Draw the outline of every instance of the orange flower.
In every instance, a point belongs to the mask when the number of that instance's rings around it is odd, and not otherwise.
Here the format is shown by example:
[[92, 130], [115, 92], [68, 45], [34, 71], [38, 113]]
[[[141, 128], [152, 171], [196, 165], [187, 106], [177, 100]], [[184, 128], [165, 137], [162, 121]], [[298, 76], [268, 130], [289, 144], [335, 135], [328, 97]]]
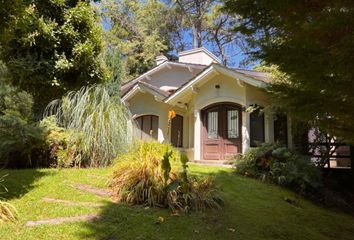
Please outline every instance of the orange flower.
[[168, 112], [168, 119], [169, 121], [176, 117], [176, 112], [173, 110], [172, 110]]

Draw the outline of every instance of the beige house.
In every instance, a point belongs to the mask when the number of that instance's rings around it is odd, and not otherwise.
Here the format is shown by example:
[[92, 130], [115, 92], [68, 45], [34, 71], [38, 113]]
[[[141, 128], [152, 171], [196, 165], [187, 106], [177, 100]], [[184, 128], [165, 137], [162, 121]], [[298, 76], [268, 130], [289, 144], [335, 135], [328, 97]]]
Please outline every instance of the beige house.
[[[264, 72], [228, 68], [220, 63], [219, 59], [205, 48], [199, 48], [179, 53], [179, 58], [177, 62], [170, 61], [164, 56], [157, 57], [155, 67], [138, 77], [124, 84], [121, 89], [122, 99], [129, 108], [139, 129], [138, 137], [144, 139], [153, 138], [161, 142], [168, 142], [185, 151], [190, 159], [196, 161], [227, 160], [262, 142], [271, 142], [279, 140], [291, 145], [291, 135], [288, 121], [286, 116], [275, 116], [259, 109], [269, 104], [269, 98], [264, 90], [270, 79]], [[170, 128], [168, 122], [168, 113], [173, 109], [177, 115], [172, 120]], [[253, 112], [248, 109], [255, 109]]]

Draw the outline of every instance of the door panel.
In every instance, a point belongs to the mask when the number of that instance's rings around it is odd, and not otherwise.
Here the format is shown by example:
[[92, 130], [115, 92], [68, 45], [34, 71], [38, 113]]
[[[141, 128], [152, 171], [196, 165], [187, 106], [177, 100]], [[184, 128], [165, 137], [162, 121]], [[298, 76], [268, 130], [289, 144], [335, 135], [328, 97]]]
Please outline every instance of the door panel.
[[239, 105], [233, 104], [220, 104], [209, 107], [202, 111], [202, 155], [204, 160], [223, 160], [233, 158], [236, 154], [241, 152], [241, 109]]
[[220, 134], [220, 120], [219, 107], [215, 107], [210, 109], [204, 113], [203, 120], [203, 126], [205, 126], [204, 130], [204, 134], [201, 134], [205, 137], [204, 138], [203, 144], [204, 143], [203, 149], [204, 155], [204, 159], [213, 159], [217, 160], [221, 159], [221, 155]]
[[233, 159], [236, 154], [241, 152], [241, 123], [242, 125], [241, 118], [241, 109], [239, 106], [235, 105], [225, 105], [223, 109], [224, 113], [223, 114], [225, 118], [224, 122], [225, 124], [225, 133], [223, 137], [223, 141], [222, 144], [224, 145], [223, 158], [225, 160]]

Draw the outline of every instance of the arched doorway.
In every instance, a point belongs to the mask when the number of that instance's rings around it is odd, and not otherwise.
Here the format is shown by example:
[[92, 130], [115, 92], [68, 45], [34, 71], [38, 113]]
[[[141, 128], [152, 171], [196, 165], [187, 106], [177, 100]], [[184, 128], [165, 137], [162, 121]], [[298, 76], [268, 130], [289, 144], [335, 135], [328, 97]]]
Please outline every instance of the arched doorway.
[[219, 103], [208, 106], [201, 111], [202, 117], [202, 132], [201, 137], [202, 149], [202, 158], [205, 160], [225, 160], [233, 158], [236, 154], [241, 153], [242, 149], [242, 131], [241, 133], [242, 117], [241, 106], [234, 103]]

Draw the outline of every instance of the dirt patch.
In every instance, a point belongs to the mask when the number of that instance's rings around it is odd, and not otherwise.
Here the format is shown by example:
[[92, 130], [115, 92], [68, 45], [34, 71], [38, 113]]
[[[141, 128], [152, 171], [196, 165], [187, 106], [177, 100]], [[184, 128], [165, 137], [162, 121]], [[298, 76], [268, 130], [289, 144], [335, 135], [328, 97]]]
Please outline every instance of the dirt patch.
[[57, 218], [40, 220], [34, 221], [28, 221], [25, 226], [30, 227], [38, 226], [43, 225], [55, 225], [65, 223], [69, 223], [81, 221], [92, 221], [100, 218], [99, 217], [97, 214], [87, 214], [89, 215], [84, 215], [72, 217], [61, 217]]
[[100, 207], [104, 206], [104, 205], [100, 203], [86, 202], [75, 202], [67, 200], [51, 198], [47, 197], [42, 198], [43, 201], [48, 202], [61, 203], [70, 206], [79, 206], [96, 207]]

